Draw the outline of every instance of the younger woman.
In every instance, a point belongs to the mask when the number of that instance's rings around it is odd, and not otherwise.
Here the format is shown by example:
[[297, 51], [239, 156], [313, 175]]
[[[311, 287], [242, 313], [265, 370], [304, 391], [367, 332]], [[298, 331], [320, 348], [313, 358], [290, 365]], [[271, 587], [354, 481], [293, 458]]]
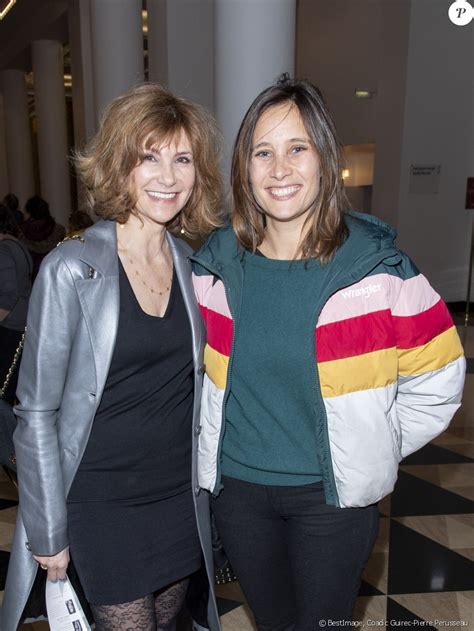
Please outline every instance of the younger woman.
[[195, 287], [207, 327], [206, 364], [199, 443], [199, 482], [214, 495], [212, 506], [223, 545], [253, 611], [260, 631], [312, 631], [325, 624], [344, 629], [350, 621], [363, 569], [376, 539], [378, 523], [377, 501], [393, 490], [399, 461], [444, 430], [460, 403], [464, 372], [463, 351], [446, 306], [408, 257], [394, 245], [395, 231], [372, 216], [345, 211], [340, 148], [332, 121], [319, 91], [308, 82], [284, 79], [258, 95], [245, 116], [236, 141], [232, 169], [233, 204], [232, 225], [213, 234], [194, 259]]

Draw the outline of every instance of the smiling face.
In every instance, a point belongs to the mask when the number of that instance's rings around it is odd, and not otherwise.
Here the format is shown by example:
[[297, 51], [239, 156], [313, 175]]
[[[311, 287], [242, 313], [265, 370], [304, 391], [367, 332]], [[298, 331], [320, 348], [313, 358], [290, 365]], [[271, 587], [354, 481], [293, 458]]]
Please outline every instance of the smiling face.
[[257, 122], [253, 136], [251, 160], [249, 167], [250, 181], [255, 199], [266, 217], [267, 226], [273, 222], [298, 222], [303, 227], [304, 221], [313, 208], [319, 191], [320, 181], [320, 165], [318, 156], [307, 132], [297, 107], [291, 103], [284, 103], [270, 108], [263, 113]]
[[135, 213], [144, 221], [165, 224], [172, 220], [183, 208], [191, 195], [195, 181], [195, 168], [191, 144], [186, 134], [182, 132], [168, 142], [149, 150], [144, 149], [142, 159], [130, 173], [129, 180], [132, 192], [136, 200]]

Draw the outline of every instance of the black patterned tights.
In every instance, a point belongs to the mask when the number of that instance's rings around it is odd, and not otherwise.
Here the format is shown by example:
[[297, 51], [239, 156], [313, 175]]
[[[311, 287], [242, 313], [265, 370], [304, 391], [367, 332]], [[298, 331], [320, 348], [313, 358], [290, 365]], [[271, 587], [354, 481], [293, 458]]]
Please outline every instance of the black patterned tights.
[[186, 593], [189, 579], [185, 578], [155, 593], [134, 601], [113, 605], [90, 605], [96, 625], [96, 631], [176, 631], [176, 619], [182, 607]]

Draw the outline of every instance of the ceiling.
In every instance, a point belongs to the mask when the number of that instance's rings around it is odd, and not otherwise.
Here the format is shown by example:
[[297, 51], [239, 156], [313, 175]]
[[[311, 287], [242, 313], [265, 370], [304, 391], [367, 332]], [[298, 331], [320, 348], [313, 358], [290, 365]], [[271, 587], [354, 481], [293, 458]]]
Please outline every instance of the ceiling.
[[18, 0], [14, 6], [0, 23], [0, 70], [7, 69], [19, 69], [27, 72], [31, 70], [31, 57], [30, 46], [31, 42], [37, 39], [53, 39], [64, 43], [68, 42], [67, 15], [68, 0]]

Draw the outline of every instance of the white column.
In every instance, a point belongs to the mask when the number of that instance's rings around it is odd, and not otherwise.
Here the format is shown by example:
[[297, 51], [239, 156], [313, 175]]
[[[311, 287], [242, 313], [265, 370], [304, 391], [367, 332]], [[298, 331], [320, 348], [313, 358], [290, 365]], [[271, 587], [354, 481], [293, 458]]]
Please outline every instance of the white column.
[[5, 129], [6, 153], [7, 158], [9, 191], [18, 196], [22, 207], [27, 199], [35, 193], [34, 172], [30, 124], [29, 118], [26, 86], [24, 73], [19, 70], [5, 70], [0, 73], [0, 88], [3, 98]]
[[[94, 135], [96, 131], [96, 122], [93, 83], [93, 77], [90, 8], [90, 0], [76, 0], [68, 5], [68, 26], [71, 62], [72, 90], [72, 106], [74, 129], [74, 145], [76, 149], [82, 149], [85, 145]], [[77, 179], [77, 206], [83, 209], [86, 205], [86, 190], [80, 179]]]
[[70, 184], [70, 167], [68, 157], [68, 147], [64, 79], [63, 49], [59, 42], [50, 40], [38, 40], [33, 42], [32, 49], [35, 98], [35, 106], [37, 122], [38, 149], [41, 195], [49, 204], [51, 212], [57, 221], [67, 227], [69, 214], [71, 209]]
[[256, 95], [272, 83], [283, 72], [294, 73], [296, 4], [296, 0], [216, 0], [215, 7], [215, 95], [216, 115], [225, 136], [225, 165], [227, 169], [230, 162], [230, 152], [243, 116]]
[[68, 27], [71, 59], [72, 95], [74, 126], [74, 138], [76, 147], [81, 147], [95, 134], [95, 110], [93, 88], [93, 79], [91, 43], [90, 0], [78, 0], [69, 4], [68, 9]]
[[214, 105], [214, 0], [147, 0], [148, 22], [148, 49], [149, 79], [163, 84], [176, 94], [197, 102], [213, 112]]
[[168, 66], [168, 0], [147, 0], [147, 21], [148, 31], [147, 35], [148, 55], [148, 77], [151, 82], [157, 82], [168, 88], [169, 69]]
[[90, 0], [92, 51], [95, 109], [97, 119], [99, 119], [106, 105], [115, 97], [125, 92], [133, 86], [142, 83], [144, 79], [143, 54], [143, 39], [141, 13], [142, 5], [142, 0]]

